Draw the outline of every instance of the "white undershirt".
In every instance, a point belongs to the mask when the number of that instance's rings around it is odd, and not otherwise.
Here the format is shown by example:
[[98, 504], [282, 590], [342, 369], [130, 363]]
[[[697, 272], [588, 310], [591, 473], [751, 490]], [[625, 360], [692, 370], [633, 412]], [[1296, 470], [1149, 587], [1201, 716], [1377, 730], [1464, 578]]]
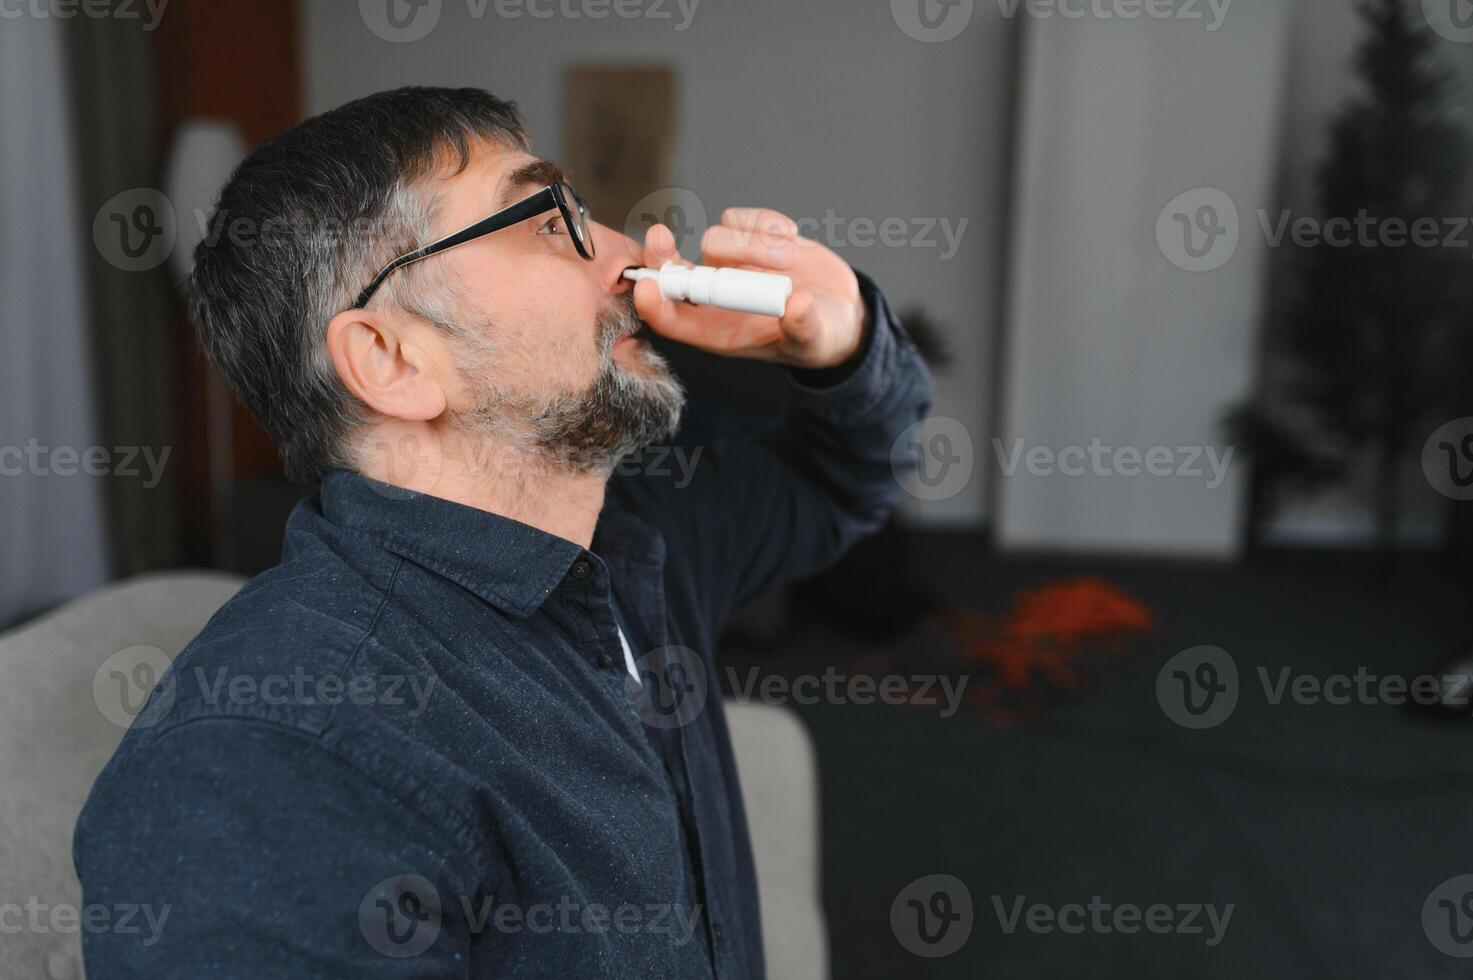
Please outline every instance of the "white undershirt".
[[616, 627], [626, 663], [626, 667], [629, 673], [636, 681], [641, 683], [639, 675], [632, 652], [631, 648], [623, 631], [616, 626]]

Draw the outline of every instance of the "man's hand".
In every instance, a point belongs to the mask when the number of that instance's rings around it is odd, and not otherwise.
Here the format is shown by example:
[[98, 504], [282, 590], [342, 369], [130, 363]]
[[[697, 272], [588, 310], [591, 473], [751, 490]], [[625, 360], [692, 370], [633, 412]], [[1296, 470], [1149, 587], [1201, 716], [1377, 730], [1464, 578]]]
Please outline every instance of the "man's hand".
[[[808, 369], [834, 368], [853, 358], [862, 347], [865, 310], [854, 271], [832, 250], [798, 234], [794, 220], [776, 211], [755, 208], [730, 208], [723, 212], [721, 223], [708, 229], [701, 240], [701, 265], [734, 267], [788, 275], [795, 285], [781, 319], [663, 299], [657, 282], [646, 280], [636, 284], [634, 296], [637, 314], [659, 334], [718, 354], [772, 361]], [[655, 224], [646, 234], [643, 264], [656, 270], [671, 259], [690, 265], [678, 256], [673, 234], [665, 225]]]

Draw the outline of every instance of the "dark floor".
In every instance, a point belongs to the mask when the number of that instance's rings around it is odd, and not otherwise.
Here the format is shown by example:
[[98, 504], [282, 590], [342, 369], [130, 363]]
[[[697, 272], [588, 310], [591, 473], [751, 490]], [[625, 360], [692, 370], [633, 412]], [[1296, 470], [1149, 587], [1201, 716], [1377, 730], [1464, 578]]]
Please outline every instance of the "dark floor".
[[[1313, 674], [1422, 674], [1469, 641], [1467, 585], [1437, 573], [1431, 563], [1409, 563], [1389, 582], [1340, 557], [1276, 558], [1234, 567], [998, 560], [960, 536], [929, 535], [912, 546], [906, 561], [944, 601], [979, 612], [1003, 612], [1014, 590], [1070, 574], [1102, 574], [1155, 611], [1160, 627], [1089, 671], [1098, 688], [1087, 700], [1053, 703], [1036, 723], [1008, 730], [967, 709], [951, 717], [917, 706], [823, 704], [796, 708], [817, 742], [822, 772], [825, 899], [834, 977], [1465, 977], [1473, 974], [1473, 961], [1439, 953], [1423, 927], [1423, 905], [1436, 885], [1473, 869], [1473, 721], [1433, 719], [1396, 705], [1271, 704], [1257, 669]], [[726, 664], [794, 675], [834, 664], [869, 673], [958, 671], [933, 630], [917, 626], [892, 645], [863, 642], [801, 618], [770, 653], [732, 644]], [[1234, 905], [1217, 946], [1204, 934], [1003, 931], [995, 903], [1009, 913], [1020, 894], [1030, 903], [1190, 904]], [[1234, 714], [1217, 728], [1192, 732], [1168, 720], [1156, 698], [1156, 674], [1171, 655], [1202, 643], [1224, 648], [1237, 662], [1241, 693]], [[957, 876], [969, 888], [975, 920], [966, 946], [944, 959], [923, 959], [904, 949], [890, 927], [890, 904], [907, 882], [936, 872]]]

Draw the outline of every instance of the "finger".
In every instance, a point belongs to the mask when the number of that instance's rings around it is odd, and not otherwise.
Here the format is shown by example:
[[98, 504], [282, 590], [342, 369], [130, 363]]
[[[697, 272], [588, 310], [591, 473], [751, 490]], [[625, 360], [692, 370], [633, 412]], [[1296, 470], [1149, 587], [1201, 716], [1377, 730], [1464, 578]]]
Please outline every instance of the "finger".
[[707, 229], [701, 240], [702, 264], [743, 265], [782, 270], [789, 268], [794, 264], [794, 245], [792, 239], [785, 239], [775, 242], [763, 236], [757, 236], [722, 225], [716, 225]]
[[772, 343], [782, 337], [773, 319], [663, 299], [656, 284], [646, 280], [636, 285], [635, 296], [636, 309], [643, 321], [655, 332], [666, 338], [717, 353], [725, 353]]
[[655, 332], [678, 341], [706, 346], [716, 342], [723, 333], [720, 324], [728, 313], [708, 307], [697, 306], [664, 298], [657, 282], [643, 279], [635, 285], [634, 296], [636, 314]]
[[680, 261], [675, 238], [672, 231], [663, 224], [653, 224], [646, 233], [643, 262], [648, 267], [658, 269], [666, 262], [673, 260]]
[[817, 302], [813, 292], [806, 290], [796, 292], [789, 298], [779, 325], [784, 335], [793, 342], [802, 345], [810, 344], [817, 340], [820, 334], [820, 327]]
[[708, 349], [719, 344], [722, 334], [720, 330], [713, 331], [710, 322], [714, 311], [662, 298], [658, 285], [652, 281], [646, 280], [638, 283], [635, 290], [635, 306], [640, 318], [655, 332], [666, 338]]
[[733, 207], [725, 210], [722, 215], [721, 224], [750, 237], [764, 242], [770, 246], [792, 241], [797, 233], [797, 224], [789, 217], [772, 209], [760, 208]]

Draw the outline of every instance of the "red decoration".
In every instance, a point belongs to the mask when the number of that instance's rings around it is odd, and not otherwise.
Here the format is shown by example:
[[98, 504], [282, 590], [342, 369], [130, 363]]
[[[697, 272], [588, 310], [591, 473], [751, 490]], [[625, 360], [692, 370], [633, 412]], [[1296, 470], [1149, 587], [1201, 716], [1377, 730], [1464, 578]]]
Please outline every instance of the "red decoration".
[[1001, 618], [956, 610], [944, 616], [942, 624], [959, 658], [991, 670], [989, 676], [973, 687], [969, 702], [996, 723], [1015, 724], [1038, 718], [1046, 697], [1055, 693], [1078, 698], [1089, 692], [1092, 683], [1076, 668], [1105, 654], [1122, 654], [1128, 639], [1154, 629], [1157, 621], [1151, 611], [1127, 592], [1100, 577], [1086, 576], [1060, 580], [1015, 593], [1010, 611]]

